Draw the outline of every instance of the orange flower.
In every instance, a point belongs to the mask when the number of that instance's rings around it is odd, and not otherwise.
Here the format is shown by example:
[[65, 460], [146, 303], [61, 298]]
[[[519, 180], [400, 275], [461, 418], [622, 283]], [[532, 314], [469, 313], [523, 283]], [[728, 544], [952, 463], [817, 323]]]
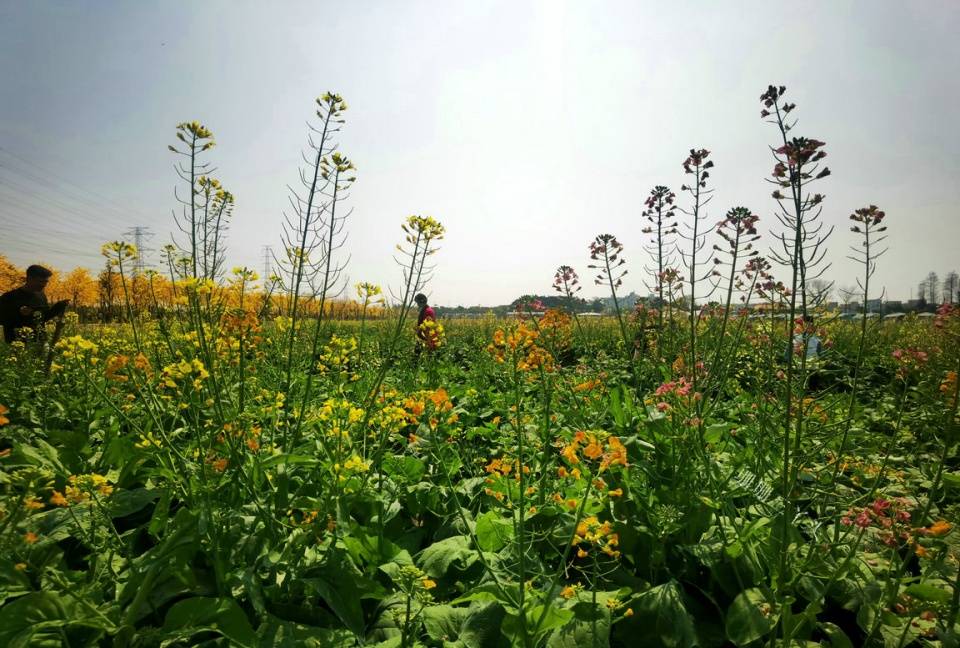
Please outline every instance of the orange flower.
[[26, 533], [23, 537], [24, 541], [28, 544], [33, 544], [37, 542], [39, 538], [34, 532], [31, 531]]
[[10, 412], [6, 406], [0, 405], [0, 426], [9, 424], [9, 419], [5, 415]]
[[603, 454], [603, 450], [600, 444], [595, 440], [591, 440], [591, 442], [585, 447], [584, 451], [584, 455], [590, 459], [596, 459]]
[[570, 586], [567, 586], [560, 592], [560, 596], [568, 600], [575, 596], [576, 591], [574, 587]]
[[952, 525], [948, 522], [944, 520], [938, 520], [924, 531], [927, 535], [936, 536], [943, 536], [950, 532]]

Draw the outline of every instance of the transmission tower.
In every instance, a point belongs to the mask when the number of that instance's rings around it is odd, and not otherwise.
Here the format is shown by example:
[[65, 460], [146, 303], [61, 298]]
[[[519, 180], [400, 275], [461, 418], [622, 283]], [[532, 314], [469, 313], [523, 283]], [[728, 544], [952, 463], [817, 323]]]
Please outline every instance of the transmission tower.
[[150, 264], [145, 263], [145, 253], [153, 251], [151, 248], [146, 247], [145, 241], [152, 239], [154, 235], [148, 226], [144, 226], [136, 225], [124, 232], [124, 236], [132, 237], [137, 251], [137, 254], [134, 260], [134, 272], [137, 274], [143, 274], [145, 267]]
[[262, 246], [263, 268], [262, 281], [267, 282], [272, 273], [272, 260], [273, 256], [272, 251], [272, 246], [268, 245]]

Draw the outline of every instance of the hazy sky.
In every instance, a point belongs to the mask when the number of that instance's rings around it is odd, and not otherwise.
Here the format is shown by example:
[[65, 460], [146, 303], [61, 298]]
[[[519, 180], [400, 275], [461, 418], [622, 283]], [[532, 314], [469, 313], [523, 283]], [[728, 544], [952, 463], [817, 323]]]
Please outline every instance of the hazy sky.
[[[797, 2], [450, 2], [54, 2], [0, 0], [0, 250], [20, 265], [40, 259], [60, 267], [100, 267], [99, 246], [135, 224], [152, 227], [154, 248], [170, 240], [175, 156], [166, 150], [178, 122], [199, 119], [215, 133], [217, 145], [209, 157], [238, 202], [229, 238], [229, 263], [262, 267], [261, 246], [280, 248], [280, 221], [305, 141], [314, 98], [328, 90], [340, 92], [351, 106], [339, 144], [360, 170], [350, 204], [349, 278], [396, 286], [400, 274], [390, 257], [405, 215], [433, 215], [448, 227], [431, 293], [440, 305], [506, 303], [521, 293], [548, 292], [556, 265], [571, 264], [587, 280], [588, 244], [597, 233], [612, 232], [624, 243], [631, 273], [626, 288], [642, 292], [642, 203], [653, 184], [683, 184], [681, 163], [692, 146], [713, 151], [715, 199], [708, 208], [712, 225], [732, 206], [745, 205], [761, 216], [764, 233], [776, 226], [767, 178], [777, 131], [759, 119], [759, 96], [769, 83], [786, 85], [800, 121], [796, 134], [825, 140], [833, 175], [821, 183], [827, 220], [836, 225], [829, 256], [838, 285], [852, 285], [856, 269], [844, 256], [853, 239], [846, 219], [854, 209], [874, 202], [888, 213], [890, 252], [882, 259], [875, 282], [895, 298], [905, 298], [927, 272], [960, 269], [960, 211], [957, 206], [960, 142], [956, 123], [960, 94], [960, 1]], [[601, 294], [588, 280], [583, 294]]]

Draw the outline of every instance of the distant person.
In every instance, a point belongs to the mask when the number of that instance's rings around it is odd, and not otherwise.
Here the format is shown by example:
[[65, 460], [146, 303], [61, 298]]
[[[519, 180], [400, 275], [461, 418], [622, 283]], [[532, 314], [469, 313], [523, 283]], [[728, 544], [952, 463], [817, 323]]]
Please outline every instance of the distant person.
[[416, 334], [417, 340], [415, 348], [415, 357], [419, 357], [424, 347], [432, 351], [436, 345], [436, 341], [435, 336], [429, 334], [424, 325], [425, 322], [436, 322], [436, 316], [434, 310], [429, 306], [427, 297], [423, 293], [419, 293], [413, 298], [419, 309], [416, 327]]
[[7, 343], [15, 342], [21, 329], [31, 329], [35, 339], [42, 339], [44, 334], [44, 324], [48, 321], [64, 314], [68, 301], [63, 299], [50, 307], [44, 291], [53, 272], [43, 266], [32, 265], [27, 268], [24, 285], [0, 295], [0, 322], [4, 330], [4, 337]]
[[803, 352], [808, 362], [812, 360], [819, 360], [823, 350], [822, 341], [816, 334], [813, 328], [813, 317], [808, 314], [803, 316], [804, 331], [793, 336], [791, 345], [789, 346], [785, 355], [785, 361], [789, 361], [789, 357], [791, 353], [796, 353]]

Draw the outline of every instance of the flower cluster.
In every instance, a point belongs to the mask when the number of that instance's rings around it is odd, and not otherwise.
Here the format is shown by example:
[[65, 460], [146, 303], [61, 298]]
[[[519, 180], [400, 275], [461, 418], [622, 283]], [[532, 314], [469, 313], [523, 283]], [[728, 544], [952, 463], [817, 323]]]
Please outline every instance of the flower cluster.
[[599, 547], [602, 552], [608, 556], [615, 559], [620, 556], [620, 551], [616, 549], [619, 545], [619, 535], [612, 530], [612, 525], [607, 521], [601, 523], [596, 516], [589, 516], [578, 523], [572, 542], [573, 546], [577, 547], [577, 557], [582, 558], [587, 557], [590, 546]]
[[316, 420], [325, 424], [327, 436], [347, 436], [347, 428], [362, 421], [365, 414], [364, 410], [353, 405], [349, 400], [333, 398], [326, 400], [316, 414]]
[[62, 339], [57, 343], [57, 347], [61, 352], [63, 357], [67, 359], [78, 359], [87, 357], [89, 355], [88, 361], [92, 364], [96, 364], [99, 359], [93, 356], [99, 349], [97, 344], [78, 335]]
[[324, 345], [318, 359], [318, 369], [324, 373], [349, 373], [352, 359], [358, 347], [357, 339], [353, 337], [340, 337], [334, 334], [328, 343]]
[[[855, 233], [862, 233], [878, 227], [885, 217], [885, 213], [873, 204], [868, 207], [857, 209], [849, 218], [859, 224], [851, 226], [850, 230]], [[885, 226], [879, 227], [876, 231], [881, 232], [886, 230]]]
[[432, 217], [426, 216], [413, 215], [408, 217], [402, 228], [406, 235], [407, 242], [414, 244], [442, 239], [445, 232], [445, 227]]
[[445, 341], [445, 329], [441, 323], [430, 319], [425, 319], [417, 328], [418, 337], [428, 349], [434, 350], [442, 346]]
[[561, 454], [570, 466], [575, 466], [581, 463], [581, 454], [584, 459], [594, 462], [599, 462], [599, 468], [598, 473], [604, 471], [611, 466], [628, 466], [626, 449], [618, 437], [601, 432], [589, 432], [580, 430], [576, 432], [570, 442], [563, 445]]
[[382, 288], [378, 285], [367, 282], [360, 282], [355, 285], [356, 292], [363, 305], [366, 306], [373, 304], [381, 304], [384, 300], [382, 293]]
[[905, 380], [912, 373], [923, 367], [928, 361], [928, 355], [926, 352], [911, 348], [903, 349], [898, 348], [892, 352], [892, 356], [897, 362], [897, 376], [901, 379]]
[[113, 266], [119, 265], [121, 261], [137, 258], [138, 254], [137, 248], [133, 245], [125, 242], [115, 241], [103, 245], [101, 249], [101, 254], [108, 259], [110, 264]]
[[56, 506], [66, 507], [72, 504], [80, 504], [88, 502], [94, 494], [104, 497], [111, 495], [114, 489], [107, 477], [93, 473], [92, 474], [74, 475], [70, 476], [63, 492], [54, 490], [50, 499], [50, 503]]
[[599, 264], [590, 264], [587, 268], [600, 270], [595, 279], [595, 284], [600, 285], [608, 284], [615, 288], [622, 286], [622, 277], [627, 274], [627, 269], [617, 270], [627, 262], [619, 256], [623, 250], [623, 245], [611, 234], [601, 234], [596, 237], [589, 247], [591, 260], [603, 262]]
[[525, 322], [521, 322], [509, 330], [498, 329], [494, 333], [492, 342], [488, 345], [487, 350], [498, 363], [512, 362], [516, 369], [521, 372], [530, 371], [537, 369], [549, 370], [553, 369], [553, 358], [549, 352], [536, 342], [541, 333]]
[[554, 290], [561, 294], [565, 295], [566, 297], [571, 298], [583, 288], [579, 284], [579, 278], [573, 267], [566, 265], [560, 265], [557, 270], [554, 277], [553, 286]]
[[[703, 149], [691, 149], [688, 156], [684, 161], [682, 165], [685, 173], [695, 175], [697, 179], [696, 181], [701, 188], [705, 187], [710, 174], [708, 170], [714, 166], [713, 161], [706, 161], [706, 158], [710, 156], [710, 151]], [[691, 187], [684, 185], [680, 188], [685, 191], [690, 191]]]
[[902, 541], [910, 541], [912, 537], [909, 525], [911, 517], [909, 510], [910, 502], [904, 498], [896, 498], [888, 499], [878, 496], [870, 506], [859, 508], [850, 508], [841, 519], [841, 524], [848, 526], [856, 526], [862, 529], [873, 529], [878, 532], [878, 536], [882, 542], [888, 546], [897, 546]]
[[191, 385], [195, 390], [199, 390], [202, 386], [203, 381], [209, 377], [209, 373], [201, 360], [195, 358], [190, 361], [183, 359], [178, 362], [168, 365], [162, 369], [161, 376], [161, 385], [168, 388], [175, 389], [182, 385]]

